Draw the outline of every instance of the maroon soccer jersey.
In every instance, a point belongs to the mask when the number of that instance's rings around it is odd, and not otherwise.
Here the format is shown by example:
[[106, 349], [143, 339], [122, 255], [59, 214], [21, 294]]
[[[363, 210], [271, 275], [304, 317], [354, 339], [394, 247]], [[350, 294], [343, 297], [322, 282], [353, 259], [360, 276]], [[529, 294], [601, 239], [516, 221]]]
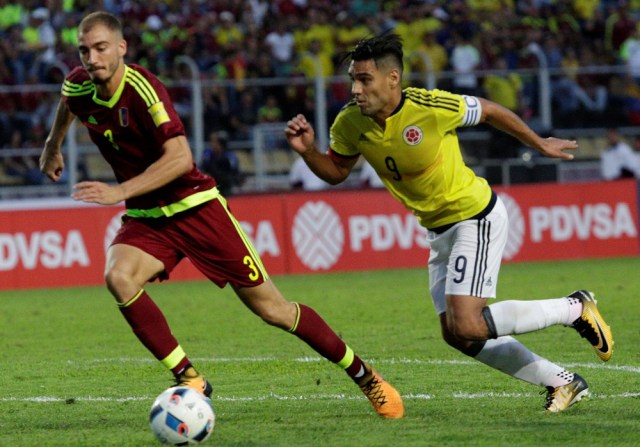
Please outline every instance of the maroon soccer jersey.
[[[132, 64], [125, 66], [125, 72], [120, 86], [112, 98], [105, 100], [98, 98], [95, 85], [83, 67], [77, 67], [68, 74], [63, 84], [62, 95], [71, 112], [88, 128], [90, 137], [114, 171], [117, 181], [122, 182], [138, 175], [144, 171], [162, 155], [162, 146], [167, 140], [184, 134], [184, 127], [163, 84], [152, 73], [140, 66]], [[195, 166], [191, 171], [163, 187], [149, 193], [126, 201], [126, 208], [148, 209], [176, 202], [196, 192], [212, 188], [216, 184], [212, 178], [200, 172]]]

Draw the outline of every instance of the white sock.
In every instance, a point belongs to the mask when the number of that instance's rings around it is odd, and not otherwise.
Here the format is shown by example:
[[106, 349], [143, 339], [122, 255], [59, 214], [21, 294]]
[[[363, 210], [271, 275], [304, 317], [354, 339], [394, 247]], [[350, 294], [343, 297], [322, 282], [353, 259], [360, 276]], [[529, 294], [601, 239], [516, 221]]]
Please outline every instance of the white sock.
[[581, 313], [582, 307], [579, 300], [574, 300], [564, 297], [556, 299], [536, 300], [509, 300], [496, 303], [488, 306], [495, 325], [497, 336], [520, 334], [535, 331], [554, 325], [571, 325]]
[[577, 298], [567, 297], [570, 305], [570, 313], [569, 320], [571, 324], [582, 315], [583, 306], [581, 301]]
[[556, 387], [568, 384], [573, 380], [573, 373], [533, 353], [513, 337], [504, 336], [496, 339], [487, 340], [481, 351], [476, 355], [475, 359], [489, 366], [521, 380], [539, 386], [547, 386]]

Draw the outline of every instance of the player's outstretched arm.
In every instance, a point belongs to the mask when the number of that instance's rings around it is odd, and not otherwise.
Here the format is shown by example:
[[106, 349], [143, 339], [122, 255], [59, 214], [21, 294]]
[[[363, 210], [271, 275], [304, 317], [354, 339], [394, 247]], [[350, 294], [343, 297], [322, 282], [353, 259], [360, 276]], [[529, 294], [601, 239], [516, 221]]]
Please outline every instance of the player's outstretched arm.
[[75, 117], [70, 111], [62, 99], [61, 99], [56, 110], [52, 127], [47, 138], [39, 160], [39, 165], [41, 172], [54, 182], [56, 182], [61, 178], [64, 167], [64, 160], [61, 151], [61, 146], [67, 131], [72, 122]]
[[115, 185], [111, 185], [101, 182], [90, 181], [80, 182], [74, 186], [73, 199], [81, 201], [106, 205], [112, 205], [128, 199], [149, 193], [169, 183], [193, 169], [193, 160], [191, 150], [185, 137], [181, 135], [172, 138], [166, 141], [163, 146], [163, 155], [140, 174], [122, 183]]
[[348, 176], [356, 162], [356, 159], [338, 163], [325, 153], [321, 153], [316, 146], [315, 141], [315, 132], [313, 128], [303, 115], [299, 114], [289, 120], [285, 129], [285, 135], [291, 148], [301, 156], [312, 171], [320, 178], [332, 185], [338, 184], [345, 180]]
[[483, 98], [479, 98], [482, 106], [482, 115], [481, 122], [485, 122], [498, 129], [515, 137], [527, 146], [534, 148], [546, 157], [570, 160], [574, 158], [573, 154], [565, 152], [567, 150], [574, 150], [578, 147], [576, 141], [572, 140], [568, 140], [552, 137], [544, 138], [540, 136], [529, 127], [520, 117], [510, 110], [492, 101]]

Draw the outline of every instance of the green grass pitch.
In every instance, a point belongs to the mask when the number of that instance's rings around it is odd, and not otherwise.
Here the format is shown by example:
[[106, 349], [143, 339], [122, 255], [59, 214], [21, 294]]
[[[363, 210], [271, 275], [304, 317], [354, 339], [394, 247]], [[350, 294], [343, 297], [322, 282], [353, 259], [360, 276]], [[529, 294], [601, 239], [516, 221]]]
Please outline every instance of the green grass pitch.
[[[562, 296], [580, 287], [595, 291], [601, 311], [612, 327], [616, 344], [612, 360], [603, 365], [590, 346], [574, 331], [560, 326], [517, 337], [535, 352], [581, 374], [590, 384], [593, 397], [558, 415], [544, 414], [541, 389], [498, 373], [449, 348], [440, 338], [437, 320], [429, 298], [427, 269], [415, 269], [274, 277], [287, 299], [312, 305], [361, 357], [371, 362], [404, 395], [406, 415], [401, 421], [380, 419], [357, 388], [339, 368], [322, 359], [296, 338], [265, 324], [244, 308], [228, 288], [221, 290], [206, 282], [171, 282], [146, 288], [165, 312], [178, 339], [198, 368], [212, 380], [217, 420], [215, 430], [207, 445], [233, 446], [640, 446], [640, 258], [613, 259], [503, 265], [498, 291], [499, 299], [538, 299]], [[0, 446], [156, 446], [148, 425], [148, 412], [154, 397], [171, 384], [171, 375], [138, 343], [104, 287], [2, 292], [0, 298]]]

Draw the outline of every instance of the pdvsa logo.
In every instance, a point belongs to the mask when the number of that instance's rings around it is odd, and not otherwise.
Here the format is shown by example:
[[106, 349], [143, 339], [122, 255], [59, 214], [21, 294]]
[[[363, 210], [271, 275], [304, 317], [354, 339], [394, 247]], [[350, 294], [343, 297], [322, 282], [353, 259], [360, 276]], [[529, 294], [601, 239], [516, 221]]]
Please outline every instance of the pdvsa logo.
[[14, 234], [8, 233], [0, 233], [0, 272], [13, 270], [20, 267], [26, 270], [35, 270], [39, 268], [43, 268], [52, 270], [62, 268], [72, 268], [76, 266], [86, 267], [91, 263], [81, 232], [75, 228], [66, 232], [57, 230], [35, 231], [29, 233], [19, 232]]
[[423, 137], [423, 131], [418, 127], [413, 125], [406, 127], [403, 131], [403, 139], [406, 144], [413, 146], [419, 144]]
[[292, 237], [294, 249], [296, 254], [303, 264], [312, 270], [328, 270], [336, 263], [342, 254], [345, 238], [344, 230], [339, 216], [332, 207], [322, 201], [305, 203], [297, 212], [293, 220]]
[[360, 256], [367, 253], [376, 253], [398, 250], [408, 251], [417, 248], [424, 249], [428, 248], [426, 229], [420, 226], [416, 218], [411, 213], [369, 214], [340, 215], [332, 206], [322, 201], [309, 201], [299, 208], [293, 219], [292, 228], [292, 237], [293, 247], [298, 258], [310, 270], [329, 270], [344, 256]]

